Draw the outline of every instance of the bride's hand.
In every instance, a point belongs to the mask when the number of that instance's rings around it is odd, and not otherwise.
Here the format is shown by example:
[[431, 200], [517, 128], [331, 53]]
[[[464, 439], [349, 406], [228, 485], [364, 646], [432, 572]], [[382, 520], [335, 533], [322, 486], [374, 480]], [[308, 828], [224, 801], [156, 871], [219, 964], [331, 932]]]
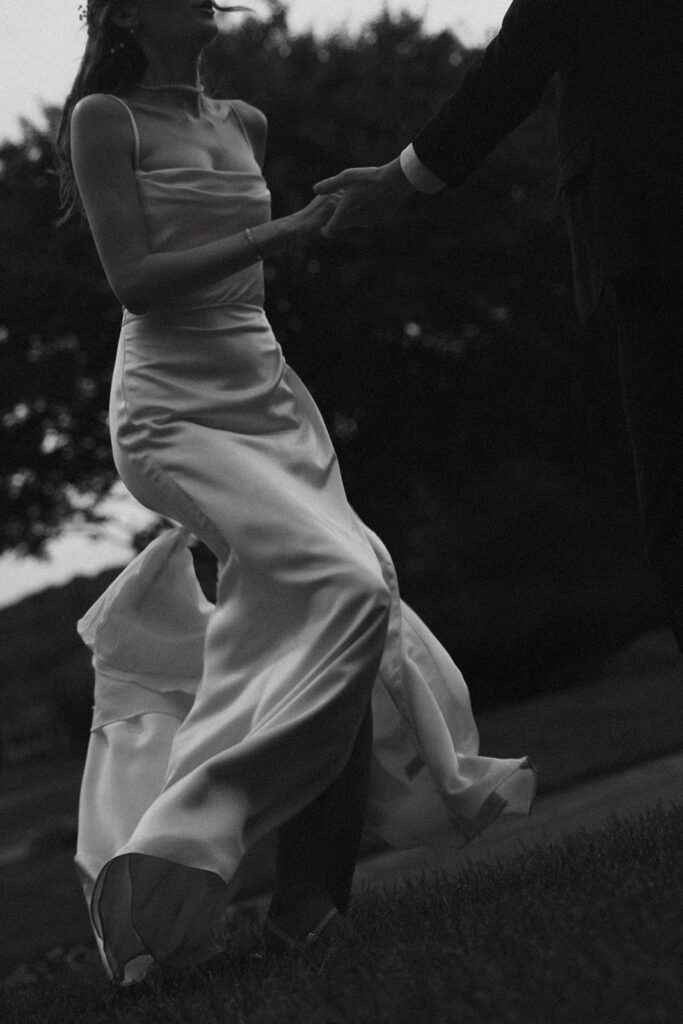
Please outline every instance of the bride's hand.
[[334, 214], [343, 195], [341, 191], [324, 196], [317, 196], [303, 208], [294, 214], [290, 215], [288, 219], [298, 241], [305, 242], [320, 235], [322, 229]]
[[324, 196], [317, 196], [299, 211], [252, 229], [252, 236], [262, 256], [266, 258], [283, 256], [295, 249], [304, 245], [314, 238], [319, 237], [323, 228], [334, 214], [343, 196], [343, 192], [337, 192]]

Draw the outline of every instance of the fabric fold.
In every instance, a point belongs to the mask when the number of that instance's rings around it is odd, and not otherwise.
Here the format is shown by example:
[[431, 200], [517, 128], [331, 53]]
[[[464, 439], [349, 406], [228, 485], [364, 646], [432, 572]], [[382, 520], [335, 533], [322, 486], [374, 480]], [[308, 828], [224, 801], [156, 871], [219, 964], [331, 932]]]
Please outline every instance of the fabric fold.
[[[140, 979], [159, 960], [180, 966], [200, 961], [217, 951], [214, 927], [233, 897], [258, 882], [268, 884], [276, 825], [266, 817], [248, 838], [230, 835], [230, 817], [222, 813], [221, 803], [247, 799], [246, 790], [220, 780], [220, 759], [200, 767], [186, 789], [169, 787], [169, 769], [179, 728], [193, 707], [202, 676], [207, 628], [214, 612], [196, 584], [186, 530], [175, 526], [154, 541], [123, 571], [79, 623], [79, 633], [92, 650], [96, 681], [93, 725], [81, 792], [77, 864], [104, 964], [111, 976], [124, 985]], [[479, 756], [479, 740], [465, 681], [449, 655], [399, 596], [391, 559], [378, 537], [363, 528], [392, 596], [383, 657], [372, 692], [374, 735], [370, 790], [364, 838], [366, 848], [383, 842], [397, 848], [436, 843], [467, 844], [502, 813], [529, 813], [535, 792], [535, 773], [527, 758], [503, 760]], [[167, 835], [157, 837], [156, 855], [145, 844], [135, 853], [135, 832], [147, 813], [167, 800], [167, 808], [157, 821], [167, 822]], [[194, 822], [193, 835], [178, 835], [172, 819], [189, 798], [180, 820]], [[287, 773], [289, 786], [296, 788], [297, 764], [282, 762], [266, 770]], [[197, 724], [200, 732], [212, 714], [209, 708]], [[279, 727], [287, 750], [287, 719]], [[216, 863], [231, 864], [230, 871], [215, 871]], [[290, 722], [292, 733], [302, 722]]]

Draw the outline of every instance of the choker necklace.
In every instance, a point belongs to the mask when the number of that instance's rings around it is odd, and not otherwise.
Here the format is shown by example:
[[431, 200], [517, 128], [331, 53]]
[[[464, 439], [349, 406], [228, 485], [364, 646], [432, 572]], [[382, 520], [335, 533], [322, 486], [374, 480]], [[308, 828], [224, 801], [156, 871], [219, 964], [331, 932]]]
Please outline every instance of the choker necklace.
[[139, 82], [138, 87], [139, 88], [146, 91], [163, 91], [171, 89], [174, 90], [183, 90], [188, 91], [194, 94], [203, 94], [204, 90], [203, 86], [192, 86], [188, 84], [178, 83], [171, 83], [163, 85], [146, 85]]

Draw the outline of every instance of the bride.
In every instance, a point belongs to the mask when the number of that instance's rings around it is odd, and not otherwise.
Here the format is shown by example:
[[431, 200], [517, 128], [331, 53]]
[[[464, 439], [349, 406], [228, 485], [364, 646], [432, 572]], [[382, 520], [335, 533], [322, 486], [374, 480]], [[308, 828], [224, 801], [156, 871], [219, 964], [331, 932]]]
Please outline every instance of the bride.
[[[110, 426], [115, 463], [124, 483], [139, 501], [178, 525], [145, 549], [78, 624], [93, 652], [96, 676], [94, 721], [81, 795], [77, 864], [105, 967], [119, 984], [141, 978], [154, 963], [193, 964], [213, 954], [215, 921], [251, 876], [262, 841], [278, 837], [272, 900], [264, 925], [265, 948], [325, 949], [344, 929], [353, 872], [361, 840], [407, 846], [433, 840], [468, 841], [503, 811], [529, 812], [536, 776], [528, 760], [481, 758], [466, 686], [454, 663], [414, 613], [400, 601], [391, 557], [349, 506], [330, 439], [309, 392], [286, 362], [264, 314], [262, 260], [286, 256], [319, 234], [340, 197], [316, 198], [296, 214], [271, 221], [268, 189], [261, 174], [266, 138], [266, 118], [246, 102], [214, 100], [201, 88], [201, 53], [219, 31], [209, 0], [88, 0], [86, 54], [63, 113], [58, 142], [63, 203], [68, 215], [84, 211], [110, 285], [125, 308], [111, 389]], [[192, 534], [211, 548], [220, 565], [215, 608], [202, 598], [186, 544]]]

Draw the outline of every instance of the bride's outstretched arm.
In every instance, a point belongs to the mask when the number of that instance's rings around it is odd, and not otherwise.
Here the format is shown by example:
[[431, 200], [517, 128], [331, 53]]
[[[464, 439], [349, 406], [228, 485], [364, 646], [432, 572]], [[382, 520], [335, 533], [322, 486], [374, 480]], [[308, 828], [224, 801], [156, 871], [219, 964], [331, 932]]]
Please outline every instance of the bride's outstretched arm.
[[155, 252], [151, 249], [143, 210], [138, 197], [134, 167], [134, 141], [130, 123], [120, 103], [104, 94], [85, 97], [74, 109], [71, 128], [73, 166], [78, 187], [98, 252], [109, 283], [120, 302], [132, 312], [139, 314], [189, 292], [202, 285], [213, 283], [240, 271], [262, 257], [278, 256], [304, 244], [317, 235], [336, 208], [339, 196], [317, 197], [301, 211], [274, 221], [255, 225], [248, 231], [186, 250], [171, 252]]

